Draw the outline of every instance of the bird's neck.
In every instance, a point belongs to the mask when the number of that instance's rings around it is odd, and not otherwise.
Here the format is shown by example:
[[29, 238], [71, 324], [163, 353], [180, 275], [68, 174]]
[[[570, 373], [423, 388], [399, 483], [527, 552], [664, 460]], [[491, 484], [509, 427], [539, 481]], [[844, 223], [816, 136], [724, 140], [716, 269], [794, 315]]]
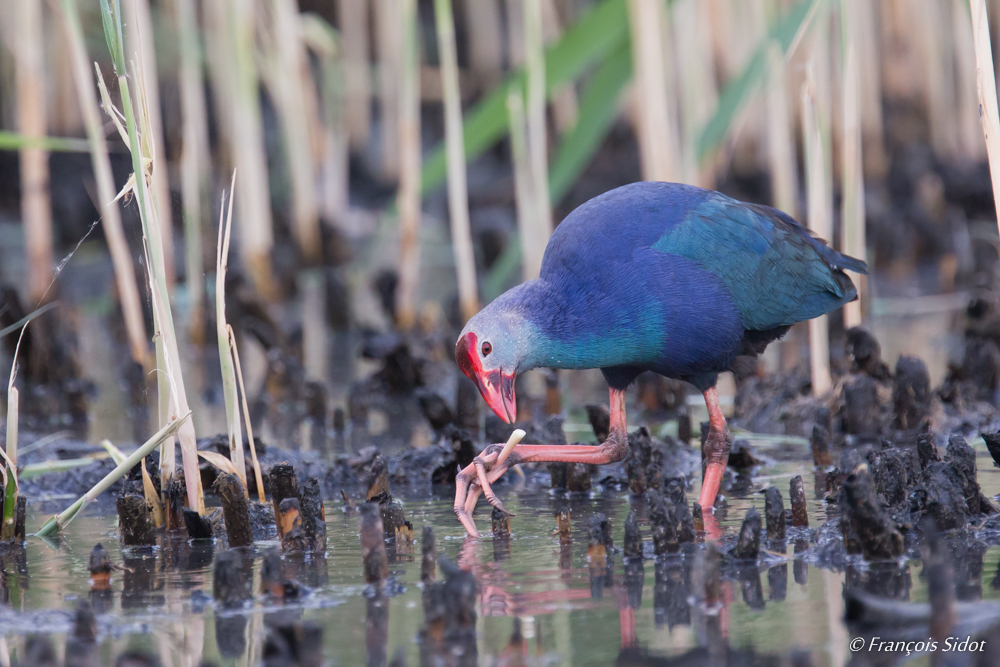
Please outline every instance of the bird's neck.
[[596, 367], [584, 348], [574, 343], [571, 333], [579, 322], [580, 315], [570, 302], [565, 288], [540, 279], [525, 282], [515, 290], [518, 307], [524, 318], [522, 329], [522, 357], [517, 370], [522, 371], [531, 368], [589, 368]]

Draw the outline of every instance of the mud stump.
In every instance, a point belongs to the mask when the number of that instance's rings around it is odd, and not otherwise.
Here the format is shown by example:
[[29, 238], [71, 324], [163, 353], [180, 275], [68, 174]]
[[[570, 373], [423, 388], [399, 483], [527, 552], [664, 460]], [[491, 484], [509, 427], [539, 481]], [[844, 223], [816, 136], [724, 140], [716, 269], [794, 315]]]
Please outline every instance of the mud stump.
[[876, 498], [874, 486], [866, 466], [862, 465], [857, 468], [845, 479], [842, 489], [847, 505], [846, 509], [851, 529], [861, 548], [862, 553], [867, 560], [882, 560], [899, 558], [903, 551], [903, 539], [891, 520], [881, 508]]
[[300, 499], [300, 491], [297, 477], [291, 464], [286, 462], [276, 464], [269, 470], [269, 489], [271, 494], [274, 513], [279, 538], [283, 537], [280, 507], [282, 501], [288, 498]]
[[801, 475], [797, 475], [790, 480], [790, 501], [793, 521], [792, 525], [796, 527], [808, 527], [809, 523], [804, 485]]
[[249, 511], [249, 504], [244, 487], [239, 477], [233, 473], [224, 473], [217, 477], [214, 487], [221, 500], [228, 541], [230, 548], [247, 546], [253, 544], [253, 536]]
[[786, 533], [785, 512], [783, 504], [783, 500], [780, 492], [776, 487], [770, 486], [765, 491], [765, 511], [767, 535], [768, 540], [785, 541]]
[[325, 513], [318, 478], [309, 478], [302, 487], [301, 507], [302, 523], [306, 538], [312, 553], [325, 553], [327, 545], [327, 535]]
[[128, 496], [120, 496], [117, 501], [117, 508], [119, 519], [119, 534], [123, 546], [150, 546], [155, 545], [156, 541], [153, 523], [150, 514], [145, 498], [140, 496], [132, 495]]
[[624, 525], [623, 554], [625, 558], [642, 558], [643, 547], [642, 538], [635, 509], [632, 509], [627, 518]]
[[751, 508], [747, 513], [743, 522], [739, 535], [738, 542], [732, 553], [733, 557], [740, 560], [756, 560], [759, 555], [760, 541], [761, 519], [759, 512], [755, 508]]

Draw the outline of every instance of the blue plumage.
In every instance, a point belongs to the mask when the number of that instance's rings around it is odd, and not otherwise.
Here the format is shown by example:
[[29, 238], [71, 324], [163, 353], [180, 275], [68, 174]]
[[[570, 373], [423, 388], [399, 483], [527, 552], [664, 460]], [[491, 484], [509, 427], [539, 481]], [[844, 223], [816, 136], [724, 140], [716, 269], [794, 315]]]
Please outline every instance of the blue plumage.
[[768, 207], [742, 203], [718, 193], [680, 184], [644, 182], [618, 188], [581, 205], [557, 227], [546, 249], [539, 280], [529, 282], [504, 294], [475, 318], [481, 322], [491, 317], [517, 321], [517, 367], [602, 368], [611, 386], [623, 388], [645, 369], [692, 382], [702, 390], [713, 385], [718, 373], [727, 369], [737, 354], [759, 353], [767, 343], [783, 334], [791, 324], [821, 315], [856, 298], [856, 290], [842, 269], [865, 272], [865, 263], [836, 252], [788, 216]]

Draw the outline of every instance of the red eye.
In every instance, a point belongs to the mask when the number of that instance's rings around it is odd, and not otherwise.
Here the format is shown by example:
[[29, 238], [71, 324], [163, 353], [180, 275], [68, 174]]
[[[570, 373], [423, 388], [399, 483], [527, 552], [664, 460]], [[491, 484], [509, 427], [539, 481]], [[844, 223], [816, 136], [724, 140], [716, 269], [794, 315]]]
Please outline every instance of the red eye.
[[489, 355], [492, 350], [492, 345], [488, 342], [483, 342], [481, 350], [484, 357]]

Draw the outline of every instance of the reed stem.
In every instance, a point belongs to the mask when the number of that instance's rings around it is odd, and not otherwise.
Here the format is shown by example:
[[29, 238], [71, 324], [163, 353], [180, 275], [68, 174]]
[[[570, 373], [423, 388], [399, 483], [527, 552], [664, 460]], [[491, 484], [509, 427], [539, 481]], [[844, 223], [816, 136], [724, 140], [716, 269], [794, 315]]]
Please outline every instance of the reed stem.
[[546, 246], [553, 229], [552, 213], [549, 197], [547, 145], [546, 98], [545, 64], [542, 29], [542, 0], [525, 0], [523, 10], [527, 81], [527, 138], [532, 180], [533, 203], [536, 210], [531, 219], [533, 233], [529, 240], [542, 250]]
[[449, 212], [452, 242], [457, 274], [460, 308], [464, 320], [471, 318], [480, 308], [469, 217], [462, 115], [455, 36], [451, 0], [434, 0], [438, 44], [445, 112], [445, 137], [447, 160]]
[[[155, 337], [159, 372], [158, 379], [161, 403], [161, 420], [189, 412], [180, 364], [180, 360], [169, 296], [159, 222], [147, 194], [147, 176], [144, 163], [148, 161], [151, 166], [155, 150], [154, 132], [148, 126], [148, 115], [142, 116], [144, 136], [149, 147], [149, 155], [144, 154], [140, 149], [138, 129], [124, 60], [120, 9], [118, 0], [101, 0], [101, 5], [106, 37], [118, 79], [135, 179], [134, 188], [139, 206], [147, 257], [155, 327], [159, 335]], [[189, 508], [201, 512], [203, 504], [200, 488], [196, 435], [192, 424], [185, 422], [180, 425], [179, 433]], [[166, 438], [161, 456], [161, 472], [168, 478], [173, 474], [174, 460], [173, 440]], [[133, 67], [132, 74], [140, 94], [144, 92], [142, 73]], [[164, 392], [168, 395], [166, 412], [162, 412]], [[149, 109], [148, 100], [144, 100], [142, 109]]]
[[99, 208], [114, 270], [131, 355], [135, 363], [148, 366], [148, 341], [132, 257], [125, 236], [119, 209], [115, 199], [116, 192], [107, 143], [100, 118], [98, 102], [94, 89], [94, 76], [90, 68], [76, 0], [61, 0], [60, 5], [78, 98], [90, 146], [91, 162], [95, 177]]
[[368, 56], [369, 50], [369, 38], [368, 0], [341, 0], [337, 5], [338, 13], [337, 17], [345, 72], [345, 122], [351, 148], [358, 150], [364, 149], [369, 139], [371, 121], [370, 114], [371, 80]]
[[[841, 250], [846, 254], [865, 260], [865, 210], [861, 127], [860, 114], [860, 78], [856, 30], [857, 20], [856, 0], [842, 0], [841, 11], [842, 40], [844, 53], [842, 98], [843, 116], [842, 167]], [[851, 272], [850, 276], [858, 289], [858, 299], [844, 305], [844, 327], [849, 328], [861, 325], [863, 309], [866, 301], [864, 276]]]
[[[54, 276], [52, 216], [49, 189], [49, 153], [42, 147], [25, 147], [20, 150], [20, 164], [22, 216], [28, 267], [28, 292], [33, 303], [39, 306]], [[39, 138], [47, 135], [46, 75], [44, 63], [44, 50], [42, 2], [19, 2], [7, 6], [17, 14], [16, 65], [17, 109], [19, 131], [24, 137]]]
[[518, 88], [512, 87], [508, 92], [507, 107], [510, 129], [511, 152], [514, 172], [515, 196], [519, 237], [522, 261], [522, 274], [525, 281], [531, 280], [539, 276], [544, 247], [535, 243], [535, 217], [539, 209], [534, 200], [535, 192], [529, 154], [523, 96]]
[[397, 308], [400, 329], [411, 329], [416, 320], [420, 268], [421, 184], [420, 76], [420, 60], [416, 0], [399, 0], [399, 7], [402, 42], [400, 62], [399, 127], [399, 148], [400, 178], [398, 194], [398, 207], [400, 219], [400, 259], [399, 272], [400, 278]]
[[217, 339], [219, 351], [228, 429], [230, 458], [243, 485], [247, 488], [243, 448], [243, 442], [237, 384], [230, 341], [230, 336], [225, 311], [225, 284], [228, 262], [230, 239], [232, 228], [232, 213], [236, 174], [234, 170], [230, 188], [228, 214], [226, 211], [224, 194], [220, 210], [216, 265], [215, 297], [216, 307]]
[[307, 64], [301, 37], [298, 4], [296, 0], [272, 0], [271, 5], [278, 76], [274, 77], [275, 101], [278, 107], [292, 189], [292, 226], [302, 256], [308, 264], [318, 264], [322, 258], [322, 253], [316, 192], [316, 179], [312, 150], [310, 110], [316, 105], [308, 103], [305, 86]]
[[987, 12], [985, 0], [970, 0], [974, 42], [976, 55], [976, 69], [980, 116], [984, 134], [998, 219], [998, 226], [1000, 226], [1000, 113], [998, 103]]
[[183, 146], [181, 156], [181, 188], [184, 226], [186, 282], [190, 302], [189, 329], [195, 343], [204, 342], [204, 332], [206, 292], [204, 278], [202, 231], [202, 210], [206, 189], [203, 184], [211, 181], [211, 161], [208, 150], [209, 143], [206, 101], [202, 83], [201, 56], [202, 51], [194, 0], [174, 0], [180, 45], [178, 78], [183, 124]]
[[124, 54], [126, 61], [133, 57], [139, 58], [137, 63], [144, 85], [143, 93], [137, 100], [149, 125], [148, 131], [142, 138], [153, 161], [151, 170], [149, 195], [160, 225], [161, 251], [164, 257], [163, 268], [168, 294], [172, 294], [175, 280], [171, 201], [165, 157], [156, 155], [156, 148], [165, 146], [165, 141], [159, 96], [159, 84], [153, 26], [150, 11], [149, 0], [129, 0], [125, 3], [127, 34], [126, 45], [131, 53]]
[[[831, 211], [827, 198], [827, 160], [823, 145], [821, 121], [816, 105], [814, 71], [809, 67], [807, 71], [807, 79], [802, 86], [802, 123], [806, 162], [808, 227], [822, 238], [829, 238], [831, 227]], [[813, 394], [820, 397], [832, 387], [829, 362], [828, 315], [809, 320], [810, 367]]]
[[671, 131], [672, 126], [667, 95], [663, 40], [663, 8], [660, 0], [629, 0], [628, 6], [632, 40], [632, 49], [635, 73], [635, 87], [637, 120], [642, 176], [645, 181], [675, 181], [677, 172], [674, 163], [676, 152]]
[[388, 182], [396, 181], [400, 176], [401, 160], [400, 129], [401, 79], [403, 38], [402, 9], [400, 0], [375, 0], [375, 31], [378, 62], [377, 67], [379, 108], [380, 116], [381, 176]]

